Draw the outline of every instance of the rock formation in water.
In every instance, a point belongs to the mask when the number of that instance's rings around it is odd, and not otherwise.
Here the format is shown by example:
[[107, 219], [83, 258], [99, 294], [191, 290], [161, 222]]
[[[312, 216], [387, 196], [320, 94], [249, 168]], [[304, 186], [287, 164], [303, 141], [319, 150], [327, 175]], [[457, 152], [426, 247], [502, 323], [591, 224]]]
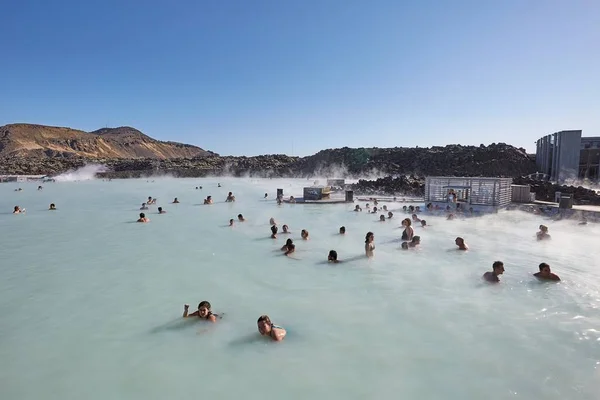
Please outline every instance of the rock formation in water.
[[130, 159], [141, 158], [164, 159], [216, 155], [195, 146], [173, 142], [164, 142], [156, 140], [131, 127], [105, 128], [90, 133], [69, 128], [47, 126], [28, 124], [11, 124], [0, 127], [0, 157], [55, 158], [116, 159]]

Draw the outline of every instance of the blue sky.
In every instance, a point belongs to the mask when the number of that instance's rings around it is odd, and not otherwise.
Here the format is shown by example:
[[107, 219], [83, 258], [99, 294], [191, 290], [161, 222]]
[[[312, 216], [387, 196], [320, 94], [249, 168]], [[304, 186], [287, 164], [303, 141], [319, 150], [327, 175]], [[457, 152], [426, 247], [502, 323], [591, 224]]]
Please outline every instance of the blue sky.
[[295, 0], [61, 1], [18, 1], [3, 1], [0, 29], [0, 125], [19, 122], [66, 126], [89, 131], [108, 126], [132, 126], [157, 139], [187, 142], [222, 154], [247, 155], [280, 153], [308, 155], [325, 148], [419, 146], [505, 142], [533, 151], [536, 138], [563, 129], [584, 129], [584, 136], [600, 136], [600, 1], [594, 0], [483, 0], [423, 1]]

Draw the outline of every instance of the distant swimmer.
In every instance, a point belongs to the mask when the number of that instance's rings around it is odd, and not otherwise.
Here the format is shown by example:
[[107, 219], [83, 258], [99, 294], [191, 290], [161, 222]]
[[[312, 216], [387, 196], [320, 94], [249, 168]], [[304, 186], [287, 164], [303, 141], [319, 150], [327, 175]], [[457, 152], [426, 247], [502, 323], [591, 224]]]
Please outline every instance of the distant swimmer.
[[493, 270], [485, 273], [484, 274], [482, 278], [488, 282], [495, 283], [500, 282], [499, 275], [502, 275], [504, 271], [505, 271], [503, 262], [499, 261], [495, 261], [493, 264]]
[[206, 196], [208, 197], [204, 200], [204, 204], [206, 205], [213, 204], [212, 196]]
[[147, 203], [142, 203], [142, 205], [140, 209], [141, 210], [148, 210], [148, 208], [146, 204]]
[[415, 222], [420, 222], [420, 220], [417, 215], [418, 214], [412, 214], [412, 221]]
[[234, 226], [234, 219], [230, 219], [229, 222], [229, 226]]
[[371, 213], [375, 213], [375, 215], [378, 211], [378, 208], [375, 206], [371, 212]]
[[458, 250], [464, 250], [464, 251], [468, 250], [468, 246], [467, 245], [462, 237], [458, 237], [455, 239], [455, 243], [458, 247]]
[[174, 199], [172, 203], [173, 204], [178, 204], [180, 203], [177, 197], [175, 198]]
[[245, 222], [245, 219], [242, 214], [238, 214], [238, 221], [243, 222]]
[[148, 205], [156, 204], [156, 199], [154, 199], [150, 196], [149, 195], [147, 202]]
[[49, 210], [56, 210], [56, 207], [54, 203], [51, 203], [49, 207]]
[[356, 205], [354, 209], [355, 212], [361, 212], [362, 210], [362, 208], [358, 205]]
[[401, 249], [406, 250], [410, 249], [409, 248], [408, 242], [402, 242], [401, 247]]
[[267, 199], [268, 195], [268, 193], [265, 193], [264, 195], [264, 199]]
[[386, 218], [385, 215], [381, 214], [383, 215], [380, 215], [379, 221], [382, 222], [386, 222]]
[[296, 203], [296, 199], [292, 196], [290, 196], [289, 201], [289, 202], [293, 204]]
[[140, 223], [145, 223], [150, 222], [150, 219], [146, 217], [144, 213], [140, 213], [139, 215], [139, 219], [136, 221]]
[[393, 214], [390, 210], [390, 212], [388, 212], [388, 219], [389, 219], [393, 218]]
[[160, 214], [164, 214], [168, 212], [164, 210], [163, 209], [162, 207], [158, 207], [158, 213]]
[[235, 202], [235, 196], [231, 193], [233, 192], [229, 192], [227, 198], [226, 197], [226, 202]]
[[409, 218], [405, 218], [402, 222], [402, 226], [405, 228], [402, 234], [401, 240], [404, 241], [411, 241], [414, 235], [414, 231], [411, 225], [412, 223], [410, 219]]
[[287, 255], [291, 254], [295, 252], [295, 244], [294, 244], [292, 239], [290, 238], [289, 237], [286, 241], [286, 243], [281, 249], [283, 252], [284, 250], [284, 255], [289, 256]]
[[410, 242], [408, 242], [409, 249], [410, 248], [415, 248], [422, 243], [421, 242], [420, 236], [416, 235], [417, 236], [414, 236]]
[[207, 301], [201, 301], [198, 306], [198, 310], [188, 315], [189, 309], [189, 305], [185, 303], [184, 307], [183, 318], [193, 317], [197, 317], [211, 322], [216, 322], [217, 315], [212, 313], [211, 308], [211, 304]]
[[542, 240], [551, 239], [551, 237], [548, 232], [548, 227], [544, 225], [540, 225], [539, 227], [539, 231], [536, 234], [537, 240]]
[[345, 226], [341, 226], [339, 229], [339, 234], [341, 235], [345, 235], [346, 231], [346, 230]]
[[366, 202], [365, 209], [370, 210], [370, 206], [368, 202], [367, 204]]
[[421, 220], [421, 225], [422, 227], [426, 227], [427, 225], [427, 224], [426, 220]]
[[42, 186], [38, 186], [37, 190], [40, 191], [38, 190], [43, 190], [43, 187]]
[[539, 272], [533, 274], [535, 277], [541, 280], [556, 281], [560, 281], [560, 278], [555, 274], [551, 272], [551, 270], [550, 266], [546, 263], [543, 263], [539, 264]]
[[22, 209], [18, 206], [14, 206], [13, 214], [18, 214], [25, 213], [26, 210], [24, 209]]
[[219, 182], [218, 185], [219, 189], [221, 186], [221, 184]]
[[276, 225], [272, 225], [271, 228], [271, 233], [272, 231], [271, 237], [272, 239], [276, 239], [277, 237], [278, 227]]
[[284, 224], [282, 227], [282, 233], [285, 234], [290, 234], [289, 228], [287, 224]]
[[307, 230], [303, 229], [302, 228], [301, 235], [302, 239], [305, 240], [309, 240], [309, 232]]
[[22, 188], [19, 188], [14, 190], [15, 192], [19, 192], [23, 190]]
[[388, 211], [388, 209], [386, 205], [383, 205], [382, 209], [383, 207], [383, 211]]
[[336, 251], [334, 250], [330, 250], [328, 256], [328, 262], [334, 263], [338, 263], [342, 261], [340, 260], [338, 260], [338, 255]]
[[283, 340], [286, 335], [286, 330], [279, 326], [273, 324], [270, 319], [267, 315], [261, 315], [257, 321], [258, 330], [261, 335], [269, 337], [275, 341], [279, 341]]
[[370, 258], [373, 257], [375, 248], [374, 240], [374, 236], [373, 232], [369, 232], [366, 234], [365, 241], [365, 250], [366, 256]]
[[276, 222], [274, 218], [272, 216], [269, 221], [269, 224], [272, 225], [276, 225]]

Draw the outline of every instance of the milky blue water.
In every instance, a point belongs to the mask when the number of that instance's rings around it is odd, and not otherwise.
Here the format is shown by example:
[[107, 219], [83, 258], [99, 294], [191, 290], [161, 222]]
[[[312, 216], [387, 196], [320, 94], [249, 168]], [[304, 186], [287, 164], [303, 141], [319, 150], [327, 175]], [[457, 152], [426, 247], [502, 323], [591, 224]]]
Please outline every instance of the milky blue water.
[[[0, 185], [0, 399], [172, 399], [199, 398], [238, 399], [377, 399], [597, 399], [600, 392], [600, 269], [597, 225], [579, 226], [572, 221], [553, 222], [516, 211], [468, 220], [449, 221], [428, 215], [429, 228], [415, 228], [423, 243], [418, 251], [399, 251], [401, 210], [391, 221], [380, 223], [375, 215], [351, 212], [353, 205], [276, 205], [273, 199], [279, 186], [289, 195], [300, 195], [303, 181], [213, 179], [192, 179], [68, 182], [48, 184], [39, 192], [36, 184]], [[185, 302], [194, 309], [201, 300], [209, 300], [223, 319], [214, 324], [180, 319]], [[257, 337], [256, 318], [265, 313], [288, 330], [288, 336], [280, 344]], [[293, 258], [286, 258], [278, 251], [287, 237], [270, 240], [269, 217], [289, 225], [298, 250]], [[499, 285], [482, 284], [480, 277], [496, 259], [505, 262], [506, 271]], [[531, 277], [540, 262], [547, 262], [563, 280], [560, 284], [540, 283]], [[147, 213], [151, 223], [135, 224], [141, 203], [150, 195], [169, 212], [159, 216], [154, 205]], [[363, 258], [366, 232], [374, 231], [376, 248], [373, 260]], [[534, 235], [541, 221], [549, 225], [552, 241], [536, 242]], [[338, 251], [340, 259], [357, 259], [335, 265], [324, 263], [330, 248]], [[472, 249], [465, 253], [453, 250], [455, 236], [463, 236]], [[228, 220], [242, 212], [248, 222], [226, 228]], [[26, 208], [26, 215], [11, 215], [14, 204]], [[223, 203], [229, 190], [238, 198], [234, 204]], [[217, 202], [210, 206], [199, 205], [208, 194]], [[310, 241], [300, 240], [300, 229], [309, 229]], [[342, 224], [348, 229], [344, 237], [336, 233]], [[46, 210], [53, 201], [59, 210]], [[176, 196], [181, 204], [168, 204]], [[262, 200], [266, 191], [272, 200]]]

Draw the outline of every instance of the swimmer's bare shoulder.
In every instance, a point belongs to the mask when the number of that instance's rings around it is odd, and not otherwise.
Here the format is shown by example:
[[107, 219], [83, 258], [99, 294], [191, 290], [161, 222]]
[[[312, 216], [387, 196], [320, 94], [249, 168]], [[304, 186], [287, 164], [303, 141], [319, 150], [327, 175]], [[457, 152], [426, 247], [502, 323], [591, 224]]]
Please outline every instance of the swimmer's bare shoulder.
[[273, 333], [272, 336], [273, 340], [278, 341], [279, 341], [283, 340], [287, 333], [285, 329], [281, 327], [273, 327], [272, 329]]
[[488, 271], [483, 274], [482, 278], [488, 282], [495, 283], [499, 282], [499, 278], [491, 272], [489, 271]]

